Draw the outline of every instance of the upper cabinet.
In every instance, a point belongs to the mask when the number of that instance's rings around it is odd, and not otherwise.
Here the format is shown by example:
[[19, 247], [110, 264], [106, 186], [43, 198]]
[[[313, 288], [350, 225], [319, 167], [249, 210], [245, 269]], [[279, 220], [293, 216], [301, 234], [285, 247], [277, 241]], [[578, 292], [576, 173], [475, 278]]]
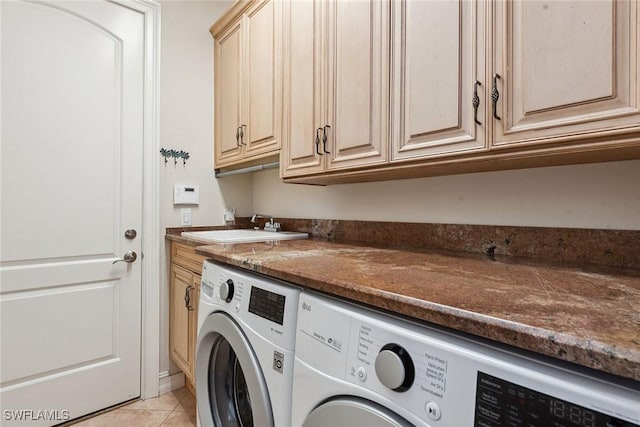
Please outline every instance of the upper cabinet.
[[286, 177], [385, 164], [388, 160], [389, 120], [390, 2], [374, 0], [370, 1], [285, 1], [283, 17], [284, 41], [284, 96], [281, 171], [282, 176]]
[[285, 181], [318, 184], [381, 180], [505, 169], [640, 158], [640, 32], [638, 0], [549, 1], [461, 0], [435, 1], [409, 0], [237, 0], [229, 12], [211, 28], [215, 43], [215, 167], [230, 169], [245, 165], [270, 162], [279, 154], [281, 176]]
[[282, 62], [281, 35], [281, 2], [277, 0], [260, 0], [252, 3], [238, 2], [226, 17], [212, 27], [211, 31], [215, 41], [214, 48], [215, 134], [214, 138], [215, 168], [234, 166], [277, 153], [280, 147], [280, 126], [282, 91], [281, 66]]
[[394, 30], [392, 40], [394, 53], [393, 64], [393, 145], [392, 161], [409, 160], [426, 157], [485, 149], [485, 104], [479, 101], [485, 87], [485, 1], [413, 1], [399, 0], [393, 2]]
[[493, 124], [492, 149], [501, 150], [545, 144], [551, 147], [573, 142], [579, 144], [593, 142], [596, 137], [607, 137], [610, 144], [617, 135], [640, 130], [639, 100], [640, 78], [638, 44], [640, 33], [637, 1], [598, 0], [594, 1], [497, 1], [490, 3], [494, 36], [491, 44], [492, 56], [490, 71], [494, 97], [498, 99], [491, 107], [491, 120]]

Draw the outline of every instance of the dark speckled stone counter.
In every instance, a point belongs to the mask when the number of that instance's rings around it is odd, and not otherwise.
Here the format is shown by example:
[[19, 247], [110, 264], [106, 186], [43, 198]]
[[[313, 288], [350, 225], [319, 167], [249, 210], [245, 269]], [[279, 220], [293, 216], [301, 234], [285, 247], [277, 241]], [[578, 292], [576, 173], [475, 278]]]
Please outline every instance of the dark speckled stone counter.
[[[493, 258], [469, 253], [390, 249], [309, 239], [283, 242], [199, 246], [197, 252], [219, 261], [261, 273], [305, 287], [396, 313], [447, 327], [638, 381], [640, 377], [640, 274], [637, 270], [601, 268], [579, 268], [530, 262], [497, 256]], [[181, 237], [167, 235], [167, 239], [183, 241]]]

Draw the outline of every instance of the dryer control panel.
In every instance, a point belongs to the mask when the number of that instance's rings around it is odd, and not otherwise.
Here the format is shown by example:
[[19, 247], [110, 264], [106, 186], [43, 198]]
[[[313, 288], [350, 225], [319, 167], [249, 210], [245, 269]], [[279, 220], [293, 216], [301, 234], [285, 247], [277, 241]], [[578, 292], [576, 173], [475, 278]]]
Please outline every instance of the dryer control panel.
[[403, 334], [387, 321], [382, 324], [374, 319], [361, 318], [354, 316], [351, 323], [350, 343], [354, 344], [349, 348], [347, 361], [348, 373], [346, 380], [359, 385], [403, 406], [421, 419], [432, 422], [442, 418], [448, 396], [454, 397], [470, 391], [460, 383], [460, 379], [452, 376], [450, 371], [453, 366], [464, 364], [457, 355], [448, 352], [431, 343], [420, 342], [417, 336]]
[[[340, 301], [303, 292], [300, 296], [296, 342], [296, 359], [346, 384], [341, 395], [352, 395], [370, 400], [391, 410], [416, 425], [433, 426], [455, 426], [550, 425], [525, 420], [553, 420], [559, 426], [598, 426], [610, 425], [636, 427], [640, 424], [640, 414], [637, 404], [640, 400], [640, 391], [616, 383], [585, 375], [562, 366], [550, 365], [548, 360], [536, 359], [536, 355], [517, 353], [460, 335], [425, 325], [411, 322]], [[503, 394], [510, 390], [520, 391], [531, 398], [525, 402], [517, 396], [513, 403]], [[500, 390], [487, 388], [486, 381], [499, 385]], [[600, 425], [600, 419], [611, 423]], [[529, 418], [516, 416], [527, 413]], [[581, 423], [570, 423], [580, 418]]]
[[636, 423], [627, 422], [615, 416], [601, 412], [597, 409], [584, 407], [504, 380], [478, 371], [477, 381], [475, 415], [474, 426], [500, 427], [504, 425], [523, 426], [535, 425], [546, 426], [598, 427], [640, 427]]

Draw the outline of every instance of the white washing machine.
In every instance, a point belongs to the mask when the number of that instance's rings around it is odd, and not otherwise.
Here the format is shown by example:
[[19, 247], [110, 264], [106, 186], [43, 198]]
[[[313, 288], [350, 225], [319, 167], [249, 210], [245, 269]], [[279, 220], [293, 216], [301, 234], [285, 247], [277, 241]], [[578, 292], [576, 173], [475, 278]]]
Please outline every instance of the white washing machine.
[[555, 427], [637, 427], [640, 423], [640, 386], [638, 382], [604, 378], [588, 370], [568, 369], [568, 364], [554, 363], [545, 358], [512, 351], [441, 330], [406, 321], [329, 298], [302, 292], [299, 302], [293, 389], [292, 427], [396, 427], [400, 426], [487, 427], [522, 426]]
[[203, 427], [280, 427], [290, 425], [295, 328], [299, 290], [286, 284], [222, 264], [205, 261], [203, 268], [200, 300], [199, 305], [195, 376], [199, 421]]

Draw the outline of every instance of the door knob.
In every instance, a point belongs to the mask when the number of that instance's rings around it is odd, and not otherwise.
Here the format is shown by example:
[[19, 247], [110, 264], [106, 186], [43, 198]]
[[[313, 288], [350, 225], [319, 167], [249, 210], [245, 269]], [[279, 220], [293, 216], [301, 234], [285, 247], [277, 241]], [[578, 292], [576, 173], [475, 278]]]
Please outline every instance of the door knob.
[[111, 264], [114, 264], [118, 262], [122, 262], [131, 263], [137, 260], [137, 254], [133, 251], [128, 251], [124, 254], [123, 259], [116, 260]]
[[125, 238], [130, 239], [135, 239], [135, 238], [137, 235], [137, 231], [134, 229], [127, 229], [124, 234]]

